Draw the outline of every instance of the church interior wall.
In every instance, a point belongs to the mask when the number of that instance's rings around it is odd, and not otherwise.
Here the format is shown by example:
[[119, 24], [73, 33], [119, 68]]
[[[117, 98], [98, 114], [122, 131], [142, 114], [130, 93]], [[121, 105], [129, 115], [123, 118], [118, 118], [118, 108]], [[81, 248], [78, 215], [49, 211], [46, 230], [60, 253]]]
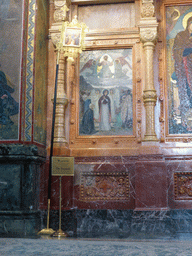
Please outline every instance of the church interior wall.
[[[23, 229], [27, 230], [27, 234], [33, 235], [46, 225], [48, 192], [50, 188], [50, 227], [57, 230], [59, 222], [59, 188], [60, 177], [52, 175], [49, 188], [49, 169], [53, 103], [57, 53], [55, 45], [62, 21], [63, 6], [69, 6], [69, 11], [63, 19], [71, 21], [76, 15], [79, 22], [85, 22], [89, 29], [85, 39], [85, 50], [70, 64], [61, 52], [59, 63], [55, 137], [53, 153], [53, 157], [74, 158], [74, 176], [62, 176], [62, 229], [67, 231], [71, 236], [90, 237], [140, 237], [144, 238], [169, 236], [173, 237], [185, 233], [191, 233], [192, 228], [191, 223], [192, 208], [191, 199], [192, 162], [190, 106], [181, 109], [181, 90], [172, 50], [177, 34], [185, 31], [191, 12], [191, 1], [174, 1], [170, 0], [158, 1], [137, 0], [133, 1], [78, 0], [66, 1], [62, 0], [48, 1], [24, 0], [22, 9], [23, 15], [18, 29], [22, 39], [18, 43], [21, 59], [14, 57], [21, 69], [12, 95], [21, 108], [13, 117], [8, 116], [18, 127], [18, 138], [1, 138], [0, 153], [1, 160], [0, 185], [6, 196], [2, 194], [0, 231], [3, 236], [24, 236]], [[5, 74], [10, 73], [7, 63], [10, 57], [0, 42], [5, 62], [1, 63], [1, 67]], [[10, 11], [19, 12], [16, 3], [10, 0]], [[190, 99], [190, 74], [189, 69], [186, 84]], [[8, 124], [3, 124], [0, 118], [0, 129], [7, 129], [12, 136]], [[0, 22], [6, 26], [9, 21], [4, 19], [0, 11]], [[186, 51], [185, 65], [186, 71], [190, 53]], [[21, 229], [16, 231], [17, 224], [21, 222]], [[12, 194], [15, 198], [9, 203]]]

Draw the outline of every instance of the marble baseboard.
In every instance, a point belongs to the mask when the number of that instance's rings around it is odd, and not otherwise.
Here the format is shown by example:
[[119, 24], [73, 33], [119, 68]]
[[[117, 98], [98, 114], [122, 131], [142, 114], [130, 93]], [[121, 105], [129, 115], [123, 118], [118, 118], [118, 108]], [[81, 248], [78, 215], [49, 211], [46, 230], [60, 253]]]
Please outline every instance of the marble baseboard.
[[132, 216], [131, 227], [131, 236], [134, 238], [144, 239], [165, 238], [167, 237], [172, 238], [176, 235], [177, 231], [175, 223], [175, 220], [173, 219], [173, 215], [172, 211], [134, 211]]
[[[71, 237], [88, 238], [119, 238], [126, 239], [124, 238], [135, 239], [177, 239], [181, 238], [192, 239], [192, 210], [181, 210], [159, 211], [144, 211], [122, 210], [96, 210], [90, 209], [88, 210], [80, 210], [62, 211], [61, 227], [63, 231], [66, 231]], [[23, 237], [36, 236], [38, 231], [46, 227], [47, 221], [47, 215], [45, 211], [0, 211], [0, 237]], [[56, 231], [59, 227], [59, 211], [50, 211], [50, 227]]]
[[36, 236], [41, 226], [41, 212], [39, 211], [0, 211], [0, 237], [31, 237]]
[[77, 219], [77, 235], [80, 237], [101, 237], [101, 236], [113, 238], [125, 238], [129, 236], [131, 232], [131, 223], [132, 211], [130, 210], [86, 210], [84, 211], [77, 211], [76, 217]]
[[[175, 239], [184, 236], [192, 239], [192, 210], [180, 210], [146, 211], [120, 210], [96, 210], [90, 209], [88, 210], [82, 210], [62, 211], [62, 230], [67, 232], [71, 237], [88, 238], [120, 238], [143, 239]], [[51, 211], [50, 216], [50, 227], [57, 231], [59, 224], [59, 220], [58, 211]], [[42, 228], [46, 226], [46, 212], [42, 212]]]

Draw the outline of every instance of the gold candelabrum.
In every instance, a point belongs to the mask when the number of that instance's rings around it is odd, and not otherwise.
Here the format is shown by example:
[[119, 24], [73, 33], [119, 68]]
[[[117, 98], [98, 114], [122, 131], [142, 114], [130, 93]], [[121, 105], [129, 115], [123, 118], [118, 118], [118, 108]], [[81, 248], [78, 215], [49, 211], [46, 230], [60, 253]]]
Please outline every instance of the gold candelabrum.
[[49, 173], [48, 190], [48, 201], [47, 224], [47, 228], [42, 230], [37, 234], [42, 235], [52, 235], [58, 237], [67, 237], [67, 234], [61, 230], [61, 203], [62, 199], [61, 192], [61, 175], [60, 178], [60, 193], [59, 216], [59, 229], [56, 233], [53, 229], [49, 229], [50, 209], [51, 185], [52, 165], [53, 147], [53, 143], [59, 143], [59, 147], [67, 148], [67, 141], [65, 137], [65, 108], [68, 103], [68, 99], [64, 89], [66, 57], [69, 63], [74, 61], [74, 58], [78, 57], [79, 53], [81, 53], [84, 48], [85, 35], [88, 30], [87, 26], [83, 23], [79, 23], [76, 15], [70, 24], [66, 19], [67, 15], [66, 14], [69, 9], [69, 5], [71, 4], [71, 0], [54, 0], [55, 7], [55, 11], [54, 15], [55, 23], [52, 24], [50, 31], [50, 35], [56, 51], [57, 56], [56, 67], [55, 85], [53, 105], [52, 129], [51, 138]]

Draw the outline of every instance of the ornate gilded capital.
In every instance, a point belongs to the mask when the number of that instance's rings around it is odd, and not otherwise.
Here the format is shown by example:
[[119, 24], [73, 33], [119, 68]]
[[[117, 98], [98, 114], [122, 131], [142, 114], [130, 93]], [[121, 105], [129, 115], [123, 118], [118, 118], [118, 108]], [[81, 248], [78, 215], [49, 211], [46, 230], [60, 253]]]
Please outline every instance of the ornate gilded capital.
[[144, 43], [151, 42], [155, 44], [157, 40], [157, 27], [153, 27], [149, 28], [150, 27], [146, 27], [144, 28], [140, 28], [140, 38], [143, 44]]

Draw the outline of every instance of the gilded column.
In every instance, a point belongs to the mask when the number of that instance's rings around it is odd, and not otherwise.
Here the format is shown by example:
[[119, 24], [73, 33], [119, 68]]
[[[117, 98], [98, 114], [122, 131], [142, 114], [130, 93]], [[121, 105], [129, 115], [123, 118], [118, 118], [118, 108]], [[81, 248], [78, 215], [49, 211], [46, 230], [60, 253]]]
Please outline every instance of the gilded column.
[[154, 51], [157, 38], [157, 30], [158, 24], [156, 19], [154, 16], [154, 9], [153, 0], [142, 0], [141, 17], [139, 26], [140, 30], [140, 37], [143, 44], [145, 57], [145, 88], [143, 92], [143, 97], [146, 114], [146, 129], [144, 137], [144, 141], [158, 141], [155, 131], [155, 108], [157, 97], [156, 91], [154, 85], [154, 66], [153, 61], [154, 55]]
[[[55, 126], [54, 139], [54, 143], [59, 143], [59, 145], [64, 144], [63, 146], [67, 147], [67, 142], [65, 136], [65, 109], [68, 103], [68, 99], [64, 89], [65, 85], [65, 68], [66, 62], [65, 58], [62, 53], [59, 56], [59, 68], [58, 72], [57, 91], [56, 107], [55, 116]], [[71, 2], [70, 0], [55, 0], [54, 2], [55, 8], [54, 17], [55, 23], [53, 23], [50, 29], [50, 34], [53, 44], [56, 46], [60, 39], [61, 30], [62, 26], [62, 22], [67, 20], [67, 14], [68, 8]]]

